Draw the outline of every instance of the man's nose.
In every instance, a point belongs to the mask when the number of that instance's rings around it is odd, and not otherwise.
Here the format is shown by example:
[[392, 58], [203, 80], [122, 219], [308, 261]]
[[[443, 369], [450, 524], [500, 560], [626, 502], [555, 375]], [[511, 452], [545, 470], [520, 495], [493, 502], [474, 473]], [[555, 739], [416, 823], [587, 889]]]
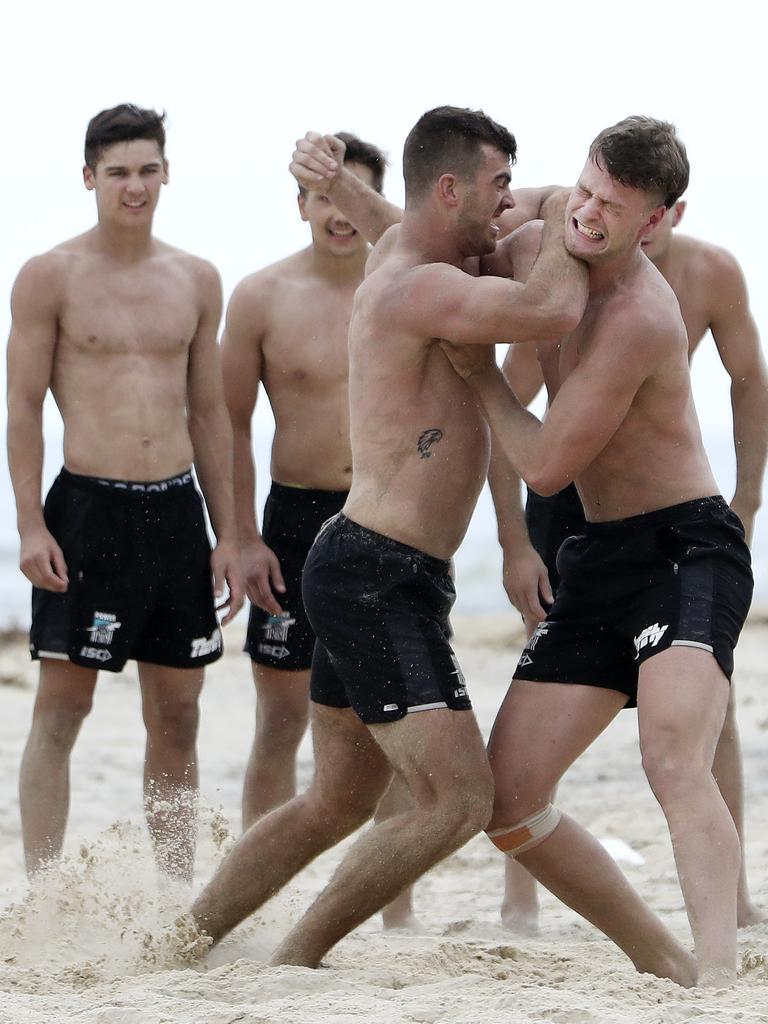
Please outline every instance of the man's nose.
[[503, 194], [500, 206], [502, 212], [506, 210], [514, 208], [516, 204], [513, 196], [508, 187]]

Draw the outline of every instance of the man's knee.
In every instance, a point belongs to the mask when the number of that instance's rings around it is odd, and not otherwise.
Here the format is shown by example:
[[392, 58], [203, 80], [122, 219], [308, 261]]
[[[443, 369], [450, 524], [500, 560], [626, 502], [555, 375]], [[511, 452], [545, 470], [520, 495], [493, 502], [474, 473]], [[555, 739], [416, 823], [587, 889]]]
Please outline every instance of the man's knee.
[[262, 746], [275, 750], [296, 748], [305, 734], [308, 722], [308, 708], [306, 704], [292, 703], [280, 705], [260, 700], [257, 705], [256, 725], [257, 739]]
[[144, 709], [144, 720], [148, 735], [153, 742], [168, 747], [187, 748], [196, 742], [199, 719], [199, 706], [196, 698], [176, 700], [161, 700], [145, 702]]
[[669, 729], [652, 738], [646, 738], [641, 745], [642, 766], [652, 790], [662, 804], [668, 799], [684, 798], [689, 791], [711, 775], [711, 760], [701, 751], [691, 751], [690, 744], [685, 744], [677, 729]]
[[511, 824], [488, 828], [487, 833], [488, 837], [499, 850], [506, 855], [513, 858], [537, 846], [550, 836], [558, 826], [561, 816], [559, 810], [548, 802], [544, 807], [523, 819]]
[[33, 713], [33, 730], [47, 743], [69, 749], [73, 744], [84, 720], [92, 709], [92, 692], [76, 692], [65, 696], [61, 694], [51, 695], [39, 694]]

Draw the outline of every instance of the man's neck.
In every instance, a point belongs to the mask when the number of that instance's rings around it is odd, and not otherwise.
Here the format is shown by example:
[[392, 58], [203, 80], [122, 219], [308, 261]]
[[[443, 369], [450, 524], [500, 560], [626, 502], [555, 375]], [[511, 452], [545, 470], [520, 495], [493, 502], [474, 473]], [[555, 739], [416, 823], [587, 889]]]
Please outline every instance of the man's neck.
[[358, 285], [364, 276], [365, 266], [369, 253], [367, 249], [358, 254], [346, 256], [336, 256], [321, 251], [315, 246], [311, 246], [309, 250], [309, 263], [314, 274], [326, 280], [330, 283], [339, 285], [352, 284]]
[[150, 255], [154, 245], [154, 241], [151, 231], [151, 227], [144, 229], [118, 227], [99, 221], [93, 231], [93, 236], [98, 246], [101, 250], [115, 259], [122, 262], [136, 262]]
[[636, 272], [643, 258], [639, 245], [624, 254], [620, 254], [606, 261], [589, 264], [589, 299], [598, 298], [616, 290], [628, 278]]
[[447, 263], [461, 269], [468, 254], [462, 253], [451, 233], [446, 230], [445, 224], [439, 223], [433, 218], [419, 214], [410, 214], [407, 209], [401, 223], [399, 241], [405, 248], [419, 252], [422, 263]]

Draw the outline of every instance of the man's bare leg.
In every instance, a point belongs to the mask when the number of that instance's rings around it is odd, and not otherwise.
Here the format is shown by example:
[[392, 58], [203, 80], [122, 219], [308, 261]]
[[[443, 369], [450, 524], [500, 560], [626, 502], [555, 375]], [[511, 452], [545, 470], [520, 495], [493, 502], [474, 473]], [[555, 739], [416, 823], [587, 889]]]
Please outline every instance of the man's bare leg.
[[[496, 784], [495, 807], [489, 830], [511, 827], [544, 808], [563, 773], [614, 718], [627, 699], [615, 691], [582, 685], [513, 681], [497, 718], [488, 750]], [[633, 962], [638, 971], [668, 977], [685, 986], [695, 983], [695, 961], [638, 895], [600, 843], [565, 814], [553, 832], [534, 847], [517, 857], [520, 863], [561, 900], [592, 923], [617, 944]]]
[[23, 840], [27, 872], [31, 875], [61, 853], [69, 808], [69, 763], [71, 751], [83, 721], [91, 709], [97, 674], [95, 670], [74, 665], [67, 661], [42, 658], [40, 662], [40, 677], [30, 733], [21, 762], [20, 781], [20, 803]]
[[351, 709], [340, 709], [313, 704], [311, 709], [314, 752], [314, 778], [308, 790], [275, 809], [252, 826], [237, 842], [192, 908], [192, 916], [197, 926], [216, 942], [270, 898], [299, 871], [316, 857], [369, 820], [391, 779], [391, 770], [385, 756], [366, 728]]
[[725, 720], [715, 753], [713, 765], [713, 775], [735, 824], [741, 844], [741, 857], [737, 904], [737, 927], [745, 927], [768, 920], [768, 915], [753, 904], [748, 887], [744, 838], [744, 798], [743, 765], [739, 732], [736, 718], [735, 693], [732, 686]]
[[638, 694], [638, 717], [644, 770], [667, 819], [681, 886], [694, 939], [700, 985], [723, 986], [736, 980], [736, 903], [740, 858], [740, 846], [735, 825], [711, 773], [714, 751], [721, 733], [729, 698], [729, 683], [712, 654], [705, 651], [680, 645], [652, 657], [641, 665]]
[[196, 745], [199, 714], [198, 701], [203, 683], [203, 669], [179, 669], [141, 662], [139, 668], [143, 713], [147, 734], [144, 774], [145, 813], [159, 868], [166, 874], [188, 882], [192, 882], [197, 829], [198, 770]]
[[504, 926], [511, 931], [522, 936], [536, 936], [539, 932], [539, 918], [540, 906], [536, 879], [515, 858], [507, 857], [505, 861], [505, 888], [501, 911], [501, 919]]
[[269, 963], [318, 967], [324, 954], [344, 936], [391, 901], [423, 873], [466, 842], [486, 824], [491, 811], [492, 781], [479, 730], [472, 711], [422, 711], [390, 724], [368, 727], [387, 757], [408, 785], [413, 803], [412, 809], [374, 826], [357, 841], [337, 869], [330, 882], [274, 953]]
[[[397, 929], [407, 929], [412, 930], [419, 927], [413, 911], [413, 886], [408, 886], [390, 903], [381, 910], [384, 930]], [[380, 802], [374, 818], [376, 824], [409, 810], [413, 805], [407, 785], [399, 775], [395, 775], [386, 793]]]
[[296, 759], [298, 747], [306, 730], [309, 712], [309, 670], [283, 671], [252, 662], [253, 674], [257, 694], [255, 735], [246, 769], [242, 802], [242, 824], [244, 832], [262, 816], [293, 797], [296, 791]]

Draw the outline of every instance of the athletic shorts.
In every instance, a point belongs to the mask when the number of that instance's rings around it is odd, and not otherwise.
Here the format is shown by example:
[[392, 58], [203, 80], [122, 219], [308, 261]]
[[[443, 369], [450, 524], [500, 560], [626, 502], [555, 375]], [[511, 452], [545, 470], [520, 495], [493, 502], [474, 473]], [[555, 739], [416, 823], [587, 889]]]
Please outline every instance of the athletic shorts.
[[307, 670], [311, 667], [315, 636], [306, 614], [301, 592], [302, 576], [307, 555], [323, 523], [340, 511], [349, 492], [306, 489], [273, 483], [265, 505], [263, 521], [263, 540], [278, 557], [287, 592], [274, 594], [283, 611], [282, 616], [275, 616], [252, 604], [244, 650], [254, 662], [283, 670]]
[[556, 594], [560, 581], [556, 560], [558, 551], [563, 542], [570, 536], [583, 533], [586, 520], [582, 504], [574, 483], [551, 497], [543, 497], [528, 489], [525, 510], [525, 516], [529, 537], [534, 548], [542, 559], [547, 569], [552, 590]]
[[312, 666], [311, 699], [318, 704], [341, 708], [352, 707], [364, 723], [394, 722], [409, 713], [434, 709], [471, 710], [464, 678], [448, 639], [448, 616], [455, 599], [455, 588], [449, 573], [450, 563], [360, 526], [340, 513], [323, 527], [306, 560], [303, 585], [304, 602], [317, 639]]
[[201, 496], [196, 489], [191, 471], [166, 480], [145, 483], [118, 481], [73, 474], [62, 468], [45, 501], [44, 514], [47, 527], [62, 548], [68, 571], [69, 587], [63, 595], [33, 587], [30, 641], [31, 657], [67, 660], [82, 666], [119, 672], [130, 659], [181, 668], [201, 667], [220, 658], [222, 651], [221, 635], [214, 608], [209, 545]]
[[676, 645], [711, 652], [729, 680], [733, 670], [733, 652], [750, 605], [753, 587], [750, 557], [741, 523], [721, 496], [706, 497], [623, 520], [601, 523], [586, 523], [583, 534], [571, 537], [561, 546], [557, 561], [562, 581], [547, 619], [539, 624], [522, 653], [514, 679], [586, 684], [626, 693], [628, 708], [636, 705], [639, 666], [650, 657]]

